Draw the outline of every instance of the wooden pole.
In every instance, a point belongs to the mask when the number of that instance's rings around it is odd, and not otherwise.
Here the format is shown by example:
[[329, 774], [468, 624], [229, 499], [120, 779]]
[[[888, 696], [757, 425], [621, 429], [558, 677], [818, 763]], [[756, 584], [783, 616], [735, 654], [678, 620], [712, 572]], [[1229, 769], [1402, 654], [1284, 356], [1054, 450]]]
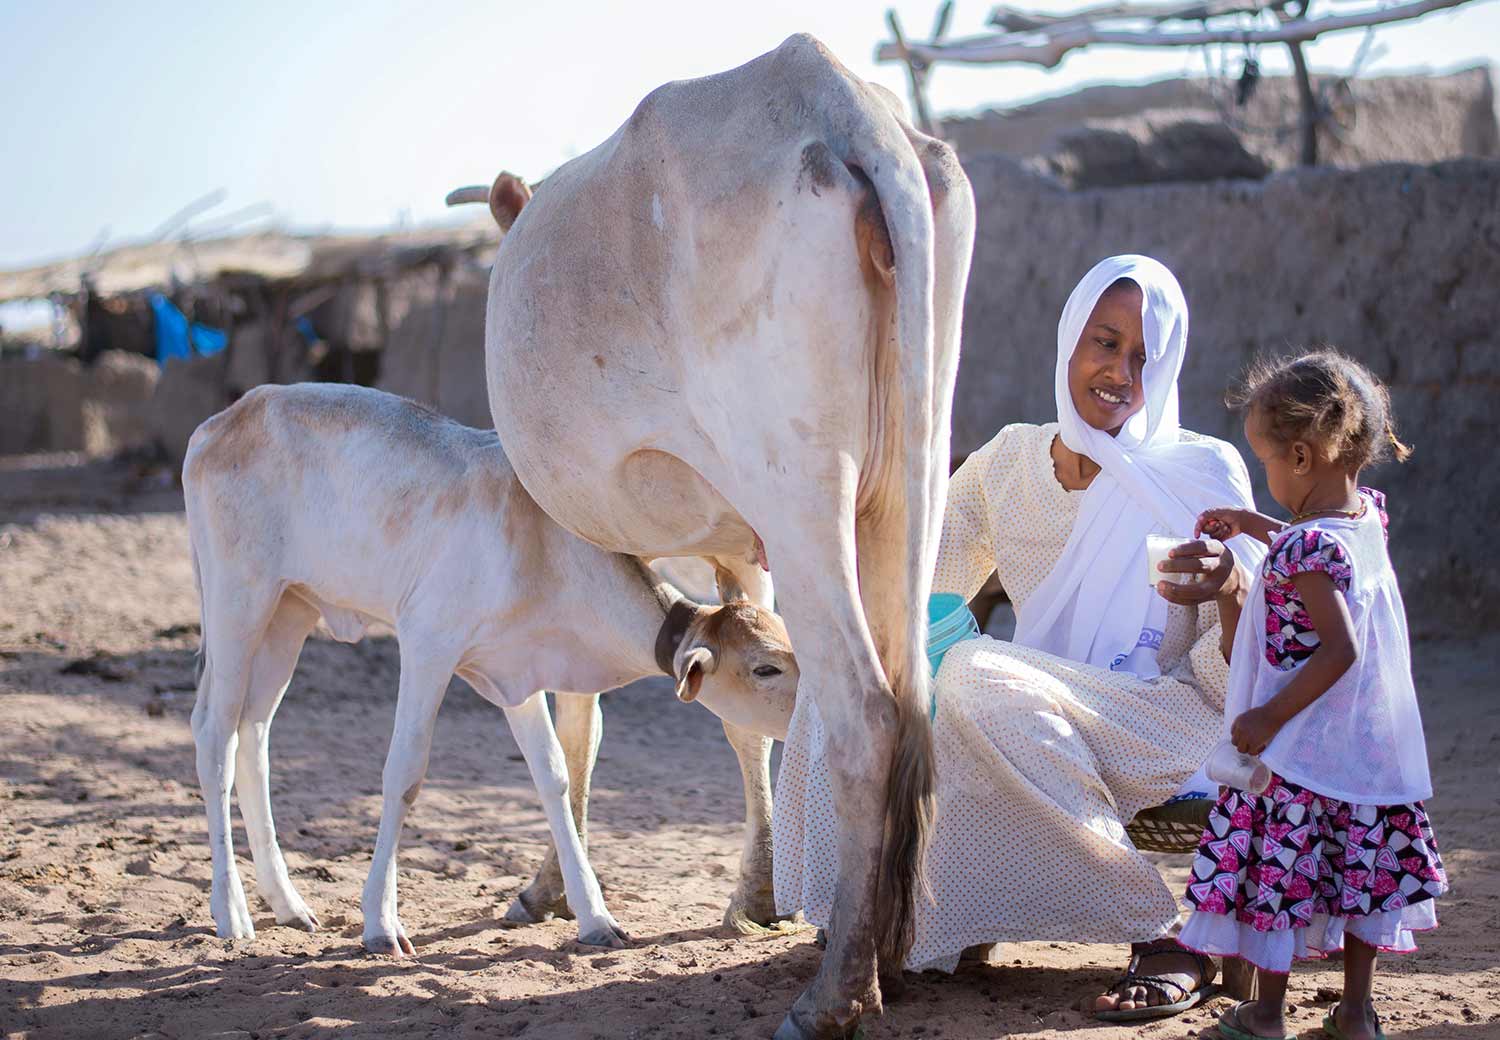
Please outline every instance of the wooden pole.
[[887, 21], [895, 39], [899, 54], [907, 67], [914, 111], [919, 129], [932, 136], [938, 136], [938, 131], [930, 116], [925, 97], [925, 66], [920, 70], [907, 44], [897, 15], [893, 8], [887, 10]]
[[1318, 161], [1318, 127], [1321, 120], [1321, 113], [1312, 86], [1310, 74], [1302, 48], [1301, 42], [1289, 42], [1288, 46], [1294, 70], [1300, 103], [1300, 135], [1301, 139], [1299, 161], [1302, 166], [1315, 166]]

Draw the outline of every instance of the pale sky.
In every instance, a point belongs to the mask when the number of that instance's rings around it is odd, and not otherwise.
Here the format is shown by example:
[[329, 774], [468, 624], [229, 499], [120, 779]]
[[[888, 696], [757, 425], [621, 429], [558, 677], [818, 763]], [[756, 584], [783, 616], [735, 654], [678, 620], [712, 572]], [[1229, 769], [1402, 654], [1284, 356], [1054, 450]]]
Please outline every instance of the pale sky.
[[[903, 68], [873, 63], [888, 4], [863, 0], [762, 0], [752, 4], [696, 0], [639, 3], [449, 0], [349, 3], [273, 0], [251, 4], [52, 3], [0, 0], [0, 135], [0, 268], [85, 252], [103, 237], [112, 244], [148, 236], [191, 200], [222, 187], [228, 198], [198, 224], [253, 204], [269, 203], [275, 224], [293, 229], [370, 228], [444, 218], [443, 194], [459, 184], [488, 182], [501, 167], [533, 179], [607, 137], [654, 85], [735, 67], [802, 29], [819, 37], [855, 72], [906, 94]], [[1101, 49], [1074, 54], [1056, 71], [1017, 67], [937, 68], [930, 96], [938, 111], [963, 111], [1063, 92], [1085, 82], [1131, 82], [1202, 71], [1202, 53]], [[1500, 65], [1500, 1], [1482, 1], [1380, 33], [1386, 53], [1366, 71], [1454, 68], [1486, 61]], [[1356, 31], [1319, 42], [1310, 52], [1315, 69], [1344, 69], [1361, 40]], [[901, 0], [896, 6], [912, 39], [926, 36], [938, 2]], [[979, 32], [991, 5], [983, 0], [958, 0], [952, 34]], [[1284, 49], [1268, 47], [1261, 60], [1268, 71], [1285, 69]], [[1080, 6], [1037, 0], [1033, 10]]]

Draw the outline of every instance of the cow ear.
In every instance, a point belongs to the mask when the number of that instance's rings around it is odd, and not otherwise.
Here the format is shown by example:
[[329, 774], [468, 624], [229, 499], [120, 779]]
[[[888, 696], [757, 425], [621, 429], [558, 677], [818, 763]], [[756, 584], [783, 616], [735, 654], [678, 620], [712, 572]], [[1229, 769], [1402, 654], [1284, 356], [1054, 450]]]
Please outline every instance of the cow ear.
[[508, 230], [532, 196], [531, 190], [521, 178], [507, 172], [501, 172], [494, 181], [489, 193], [488, 204], [494, 220], [503, 232]]
[[704, 676], [712, 672], [716, 666], [713, 651], [704, 646], [697, 646], [683, 656], [679, 665], [676, 692], [679, 699], [685, 703], [693, 701], [698, 696]]
[[741, 584], [732, 573], [716, 562], [714, 567], [716, 583], [721, 603], [727, 603], [739, 601], [749, 601], [749, 596]]

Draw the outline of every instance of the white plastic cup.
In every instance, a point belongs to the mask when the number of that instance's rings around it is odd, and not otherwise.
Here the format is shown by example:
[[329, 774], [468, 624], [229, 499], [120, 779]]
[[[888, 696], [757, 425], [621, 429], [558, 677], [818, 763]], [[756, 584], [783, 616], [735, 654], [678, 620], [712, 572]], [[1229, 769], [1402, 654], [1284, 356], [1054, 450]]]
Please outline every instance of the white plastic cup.
[[1195, 574], [1176, 572], [1163, 572], [1158, 569], [1158, 564], [1170, 558], [1171, 550], [1190, 541], [1190, 539], [1153, 534], [1146, 537], [1146, 545], [1148, 584], [1154, 589], [1160, 581], [1166, 581], [1178, 584], [1186, 584], [1194, 582], [1196, 578]]
[[1258, 796], [1270, 786], [1272, 771], [1260, 758], [1240, 752], [1230, 741], [1222, 741], [1213, 750], [1205, 763], [1204, 772], [1211, 781], [1224, 786]]

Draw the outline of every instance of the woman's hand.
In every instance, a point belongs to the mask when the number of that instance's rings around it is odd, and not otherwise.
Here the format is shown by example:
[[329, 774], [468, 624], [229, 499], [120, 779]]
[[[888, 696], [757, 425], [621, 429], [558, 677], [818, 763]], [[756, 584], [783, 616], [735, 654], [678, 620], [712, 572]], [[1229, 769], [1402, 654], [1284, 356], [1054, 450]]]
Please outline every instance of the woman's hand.
[[1199, 605], [1225, 595], [1233, 595], [1243, 582], [1238, 570], [1233, 552], [1217, 539], [1209, 538], [1184, 543], [1173, 548], [1168, 559], [1159, 564], [1163, 572], [1195, 575], [1197, 580], [1190, 583], [1179, 584], [1164, 580], [1157, 583], [1157, 592], [1171, 603], [1188, 606]]
[[1282, 728], [1282, 723], [1276, 715], [1265, 706], [1249, 709], [1237, 717], [1232, 724], [1230, 738], [1235, 747], [1244, 754], [1255, 755], [1261, 754]]

